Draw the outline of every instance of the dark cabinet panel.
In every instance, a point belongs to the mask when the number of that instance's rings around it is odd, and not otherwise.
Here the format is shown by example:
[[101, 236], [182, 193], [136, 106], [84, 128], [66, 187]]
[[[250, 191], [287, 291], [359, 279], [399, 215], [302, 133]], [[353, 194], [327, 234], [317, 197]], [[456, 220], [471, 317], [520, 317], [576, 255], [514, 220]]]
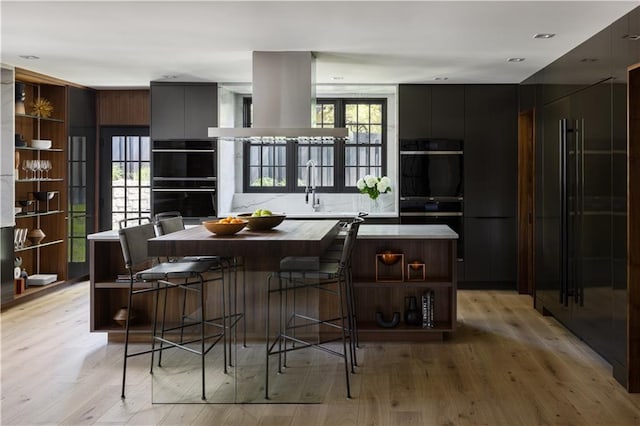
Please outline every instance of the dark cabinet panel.
[[469, 283], [486, 283], [490, 288], [502, 287], [506, 284], [510, 287], [515, 281], [516, 268], [515, 255], [515, 218], [473, 218], [465, 217], [464, 224], [465, 243], [464, 247], [465, 281]]
[[184, 137], [185, 127], [185, 92], [183, 86], [158, 84], [151, 84], [151, 137], [154, 139], [178, 139]]
[[217, 126], [217, 85], [212, 83], [172, 84], [158, 84], [151, 84], [151, 135], [154, 140], [179, 139], [207, 139], [207, 127]]
[[464, 140], [465, 124], [464, 94], [465, 92], [465, 87], [461, 85], [441, 85], [437, 86], [432, 86], [432, 100], [431, 104], [432, 130], [432, 137], [436, 138], [457, 139]]
[[471, 85], [465, 87], [465, 118], [464, 157], [465, 217], [514, 217], [516, 210], [517, 135], [517, 85]]
[[185, 138], [190, 139], [202, 139], [207, 138], [208, 127], [213, 127], [217, 126], [217, 85], [206, 84], [208, 85], [191, 85], [185, 87], [185, 107], [184, 111], [185, 117]]
[[399, 139], [428, 138], [432, 136], [431, 119], [431, 86], [427, 85], [399, 85]]

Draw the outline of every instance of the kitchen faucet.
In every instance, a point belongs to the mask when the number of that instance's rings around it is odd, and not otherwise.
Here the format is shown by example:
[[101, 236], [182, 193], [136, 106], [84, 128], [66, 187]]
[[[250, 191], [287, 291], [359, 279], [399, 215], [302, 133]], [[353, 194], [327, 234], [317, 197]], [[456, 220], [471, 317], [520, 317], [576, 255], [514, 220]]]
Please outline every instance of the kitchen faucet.
[[319, 198], [317, 198], [315, 193], [316, 189], [316, 181], [315, 171], [316, 163], [313, 159], [306, 162], [307, 180], [305, 191], [305, 204], [309, 204], [309, 193], [313, 194], [312, 195], [312, 207], [315, 212], [319, 208], [320, 202]]

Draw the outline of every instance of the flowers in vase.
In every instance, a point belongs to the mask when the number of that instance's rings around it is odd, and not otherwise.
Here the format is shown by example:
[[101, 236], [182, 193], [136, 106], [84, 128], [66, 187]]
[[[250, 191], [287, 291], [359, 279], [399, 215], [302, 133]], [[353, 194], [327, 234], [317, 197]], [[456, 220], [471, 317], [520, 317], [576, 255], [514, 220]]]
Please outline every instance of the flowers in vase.
[[384, 193], [391, 192], [391, 183], [390, 179], [386, 176], [379, 177], [370, 175], [367, 175], [357, 181], [356, 186], [361, 193], [369, 195], [370, 198], [374, 200], [378, 198], [379, 195]]

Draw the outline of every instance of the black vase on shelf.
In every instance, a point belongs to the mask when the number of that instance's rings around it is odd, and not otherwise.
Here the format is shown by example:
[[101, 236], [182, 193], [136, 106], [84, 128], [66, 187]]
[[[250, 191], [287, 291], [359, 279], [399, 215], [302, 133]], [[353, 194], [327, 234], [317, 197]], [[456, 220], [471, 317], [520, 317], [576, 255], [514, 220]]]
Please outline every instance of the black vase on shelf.
[[404, 319], [406, 325], [420, 325], [422, 320], [420, 310], [418, 309], [417, 300], [416, 296], [405, 297], [405, 308]]
[[25, 83], [15, 82], [15, 113], [23, 115], [26, 113], [25, 108]]

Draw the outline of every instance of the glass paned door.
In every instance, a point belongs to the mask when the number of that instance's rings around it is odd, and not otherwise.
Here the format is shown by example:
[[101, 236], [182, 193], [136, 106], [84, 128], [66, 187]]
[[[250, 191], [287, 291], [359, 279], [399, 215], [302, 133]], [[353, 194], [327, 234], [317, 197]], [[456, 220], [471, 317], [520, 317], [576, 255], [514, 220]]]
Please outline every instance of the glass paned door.
[[69, 136], [68, 145], [68, 204], [68, 219], [67, 223], [68, 251], [67, 255], [70, 278], [84, 275], [88, 273], [88, 242], [86, 237], [89, 232], [90, 225], [87, 220], [92, 217], [93, 203], [93, 198], [88, 196], [88, 186], [93, 187], [92, 170], [95, 168], [88, 163], [89, 156], [88, 151], [94, 152], [88, 142], [88, 136]]
[[101, 230], [118, 229], [119, 220], [151, 215], [151, 172], [150, 157], [151, 147], [148, 127], [106, 128], [101, 128], [101, 170]]

